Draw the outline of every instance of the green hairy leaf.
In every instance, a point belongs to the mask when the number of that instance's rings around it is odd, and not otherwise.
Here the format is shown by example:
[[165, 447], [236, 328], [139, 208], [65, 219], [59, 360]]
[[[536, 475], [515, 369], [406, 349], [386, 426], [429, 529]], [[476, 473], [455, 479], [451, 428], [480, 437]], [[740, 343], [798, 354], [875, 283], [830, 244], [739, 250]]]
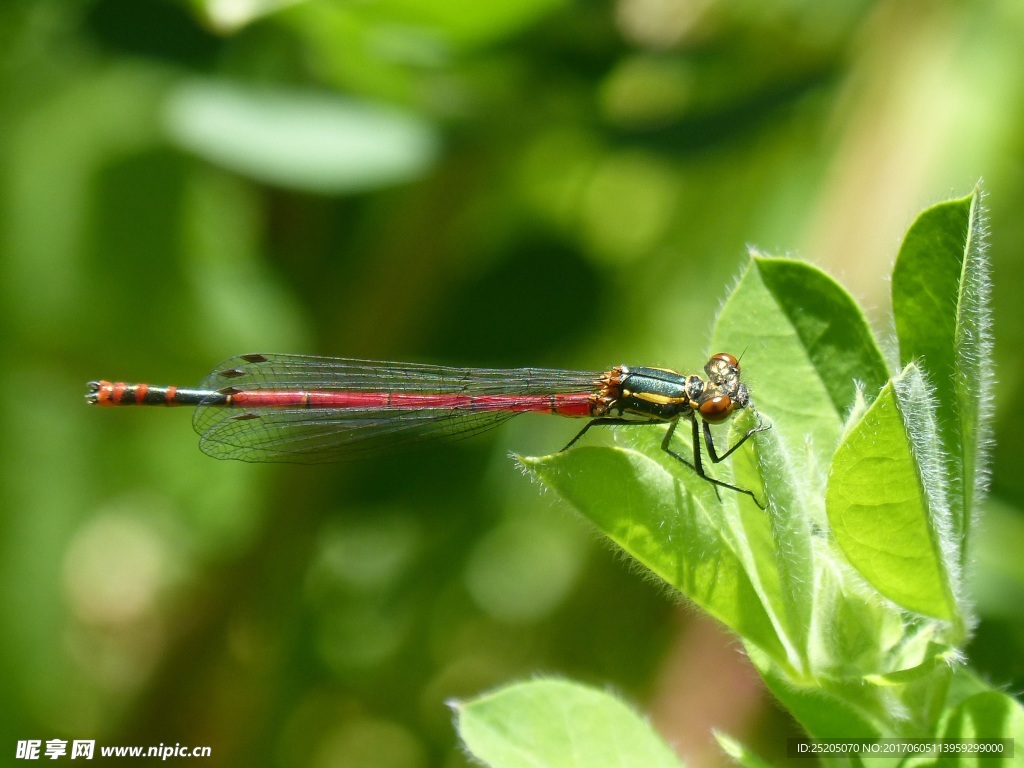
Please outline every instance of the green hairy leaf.
[[680, 768], [680, 761], [644, 720], [613, 695], [559, 679], [542, 679], [508, 686], [469, 702], [451, 704], [456, 713], [459, 732], [466, 746], [475, 757], [491, 768], [589, 768], [612, 764], [621, 768]]
[[[713, 486], [660, 449], [665, 427], [654, 425], [618, 431], [614, 445], [590, 445], [548, 457], [521, 459], [528, 472], [563, 496], [611, 540], [680, 593], [738, 634], [769, 688], [814, 737], [868, 736], [887, 737], [967, 733], [980, 711], [999, 710], [999, 734], [1019, 728], [1019, 707], [979, 683], [964, 687], [956, 667], [973, 621], [973, 609], [962, 578], [968, 541], [985, 484], [991, 376], [988, 266], [983, 247], [978, 191], [926, 210], [912, 226], [900, 250], [893, 277], [893, 301], [902, 370], [893, 376], [865, 316], [847, 291], [821, 270], [798, 261], [753, 254], [720, 312], [707, 353], [729, 352], [739, 358], [752, 405], [772, 429], [755, 434], [723, 463], [703, 462], [708, 475], [750, 491], [756, 498]], [[728, 425], [712, 428], [720, 455], [758, 423], [753, 412], [740, 411]], [[726, 736], [719, 741], [742, 765], [760, 765], [760, 759]], [[693, 453], [689, 427], [674, 433], [672, 447], [683, 457]], [[691, 361], [684, 373], [698, 372], [704, 361]]]

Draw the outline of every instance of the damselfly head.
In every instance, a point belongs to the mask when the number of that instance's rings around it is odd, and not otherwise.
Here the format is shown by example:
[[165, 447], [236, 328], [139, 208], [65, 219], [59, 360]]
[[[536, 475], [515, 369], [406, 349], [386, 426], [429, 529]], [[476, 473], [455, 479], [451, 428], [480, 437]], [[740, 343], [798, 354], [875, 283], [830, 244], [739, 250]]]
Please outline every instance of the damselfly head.
[[701, 398], [697, 409], [704, 420], [713, 423], [724, 421], [736, 410], [749, 407], [749, 393], [747, 388], [740, 380], [740, 366], [738, 361], [732, 354], [722, 352], [712, 355], [704, 368], [709, 380]]
[[712, 355], [704, 369], [710, 380], [713, 384], [722, 385], [729, 385], [732, 379], [738, 381], [740, 370], [739, 362], [732, 354], [722, 352]]

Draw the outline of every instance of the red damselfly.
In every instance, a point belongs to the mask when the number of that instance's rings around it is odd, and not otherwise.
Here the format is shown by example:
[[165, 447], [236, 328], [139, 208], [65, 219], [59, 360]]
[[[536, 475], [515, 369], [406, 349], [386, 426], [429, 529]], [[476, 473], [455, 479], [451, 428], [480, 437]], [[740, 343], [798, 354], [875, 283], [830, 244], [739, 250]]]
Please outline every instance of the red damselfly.
[[[562, 450], [574, 445], [592, 426], [669, 424], [660, 447], [714, 486], [746, 494], [762, 507], [754, 492], [706, 475], [702, 462], [701, 436], [712, 463], [726, 459], [754, 434], [770, 428], [751, 405], [747, 386], [740, 381], [740, 362], [729, 353], [717, 353], [704, 365], [705, 378], [664, 369], [621, 365], [599, 373], [535, 368], [505, 369], [473, 369], [280, 354], [250, 354], [226, 360], [195, 389], [98, 381], [89, 383], [88, 401], [100, 406], [155, 405], [197, 407], [192, 422], [204, 453], [219, 458], [258, 462], [324, 463], [377, 455], [432, 440], [455, 440], [479, 433], [521, 413], [547, 413], [590, 420]], [[747, 407], [758, 422], [721, 455], [716, 451], [710, 427]], [[671, 440], [681, 418], [690, 421], [692, 432], [692, 460], [671, 449]]]

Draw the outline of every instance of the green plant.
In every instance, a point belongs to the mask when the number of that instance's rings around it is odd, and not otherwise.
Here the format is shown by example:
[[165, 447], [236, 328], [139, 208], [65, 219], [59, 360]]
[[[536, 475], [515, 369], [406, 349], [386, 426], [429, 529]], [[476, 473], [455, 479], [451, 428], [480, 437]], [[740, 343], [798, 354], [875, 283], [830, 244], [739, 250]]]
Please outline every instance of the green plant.
[[[993, 690], [969, 672], [962, 650], [975, 620], [963, 577], [985, 482], [991, 377], [987, 265], [978, 190], [973, 195], [937, 205], [923, 212], [905, 237], [892, 276], [893, 309], [899, 350], [899, 370], [892, 372], [862, 312], [850, 295], [827, 275], [806, 263], [754, 254], [718, 317], [710, 350], [743, 352], [744, 373], [757, 406], [773, 425], [714, 471], [770, 501], [764, 512], [747, 497], [725, 491], [719, 501], [712, 487], [659, 451], [659, 430], [620, 430], [617, 446], [585, 447], [552, 456], [522, 459], [530, 473], [566, 498], [618, 546], [737, 634], [768, 687], [813, 738], [1007, 737], [1024, 735], [1024, 711], [1012, 697]], [[535, 680], [457, 706], [460, 732], [471, 753], [493, 767], [598, 765], [586, 755], [605, 754], [604, 765], [676, 765], [677, 761], [645, 725], [611, 696], [561, 681]], [[737, 742], [720, 735], [722, 747], [746, 766], [761, 762]], [[732, 426], [732, 438], [753, 423], [748, 412]]]

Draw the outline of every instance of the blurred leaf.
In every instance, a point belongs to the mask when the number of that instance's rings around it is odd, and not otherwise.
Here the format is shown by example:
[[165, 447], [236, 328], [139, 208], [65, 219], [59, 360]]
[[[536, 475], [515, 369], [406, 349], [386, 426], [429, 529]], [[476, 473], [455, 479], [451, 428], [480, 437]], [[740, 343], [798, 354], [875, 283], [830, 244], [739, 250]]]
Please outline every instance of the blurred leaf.
[[[966, 541], [979, 492], [988, 478], [984, 446], [991, 428], [992, 353], [989, 266], [982, 240], [984, 228], [980, 207], [980, 192], [977, 188], [971, 195], [934, 206], [920, 215], [907, 233], [894, 267], [892, 285], [893, 307], [902, 363], [916, 362], [927, 372], [930, 383], [934, 386], [943, 452], [951, 482], [951, 501], [955, 533], [961, 541]], [[961, 545], [960, 562], [966, 557], [966, 546]]]
[[743, 768], [770, 768], [770, 764], [748, 748], [745, 744], [724, 733], [715, 731], [714, 736], [725, 753]]
[[583, 189], [580, 212], [582, 235], [590, 253], [601, 261], [620, 266], [648, 254], [664, 236], [675, 214], [679, 191], [677, 175], [659, 158], [642, 152], [619, 152], [601, 160]]
[[194, 81], [181, 85], [169, 96], [164, 120], [172, 141], [210, 161], [263, 182], [297, 189], [326, 193], [348, 193], [370, 190], [407, 182], [424, 174], [439, 156], [439, 138], [434, 127], [422, 118], [393, 107], [352, 100], [330, 94], [253, 88], [222, 81]]
[[[891, 386], [887, 386], [856, 425], [845, 436], [833, 459], [826, 498], [828, 517], [837, 544], [851, 562], [875, 588], [901, 606], [926, 615], [948, 620], [955, 618], [956, 610], [946, 560], [950, 553], [938, 520], [943, 500], [934, 484], [941, 482], [942, 466], [921, 466], [927, 457], [915, 452], [917, 446], [904, 423], [904, 413], [910, 409], [926, 413], [931, 404], [923, 397], [902, 397], [903, 392], [917, 393], [920, 374], [912, 364]], [[939, 463], [933, 451], [932, 461]]]
[[541, 679], [508, 686], [469, 702], [454, 704], [460, 736], [472, 755], [492, 768], [590, 768], [613, 764], [622, 768], [679, 768], [682, 763], [645, 721], [622, 702], [608, 693], [559, 679]]
[[290, 5], [297, 4], [306, 0], [187, 0], [201, 14], [206, 22], [215, 29], [224, 33], [233, 32], [250, 23]]
[[442, 3], [429, 0], [381, 0], [372, 8], [375, 14], [404, 24], [429, 26], [441, 31], [455, 44], [468, 45], [479, 45], [516, 32], [552, 10], [564, 4], [564, 0], [492, 0], [482, 3], [471, 0], [450, 0]]
[[971, 594], [976, 597], [978, 612], [984, 618], [1014, 622], [1019, 620], [1021, 608], [1024, 604], [1024, 559], [1020, 555], [1020, 542], [1024, 542], [1024, 514], [1020, 509], [1001, 503], [994, 497], [985, 502], [984, 525], [979, 527], [977, 544], [974, 554], [974, 564], [967, 574], [971, 584]]
[[256, 237], [261, 201], [258, 190], [244, 180], [217, 168], [204, 167], [193, 170], [180, 204], [180, 242], [185, 255], [185, 272], [196, 301], [182, 326], [190, 326], [206, 361], [217, 361], [239, 349], [300, 349], [309, 347], [308, 308], [299, 304], [291, 291], [281, 283], [264, 259], [261, 244]]
[[694, 74], [682, 58], [640, 54], [635, 54], [621, 59], [602, 84], [600, 92], [600, 101], [602, 109], [609, 121], [627, 128], [663, 124], [682, 118], [688, 105], [695, 78]]
[[[59, 88], [47, 90], [37, 108], [6, 120], [4, 171], [9, 190], [0, 194], [3, 210], [0, 298], [7, 317], [25, 331], [20, 341], [37, 350], [55, 345], [74, 347], [94, 342], [77, 319], [91, 310], [94, 290], [79, 272], [93, 239], [97, 215], [106, 212], [100, 184], [103, 172], [159, 144], [154, 116], [166, 84], [164, 75], [136, 67], [114, 66], [98, 71], [87, 71]], [[170, 183], [156, 183], [144, 190], [136, 190], [140, 210], [155, 197], [168, 194]]]

